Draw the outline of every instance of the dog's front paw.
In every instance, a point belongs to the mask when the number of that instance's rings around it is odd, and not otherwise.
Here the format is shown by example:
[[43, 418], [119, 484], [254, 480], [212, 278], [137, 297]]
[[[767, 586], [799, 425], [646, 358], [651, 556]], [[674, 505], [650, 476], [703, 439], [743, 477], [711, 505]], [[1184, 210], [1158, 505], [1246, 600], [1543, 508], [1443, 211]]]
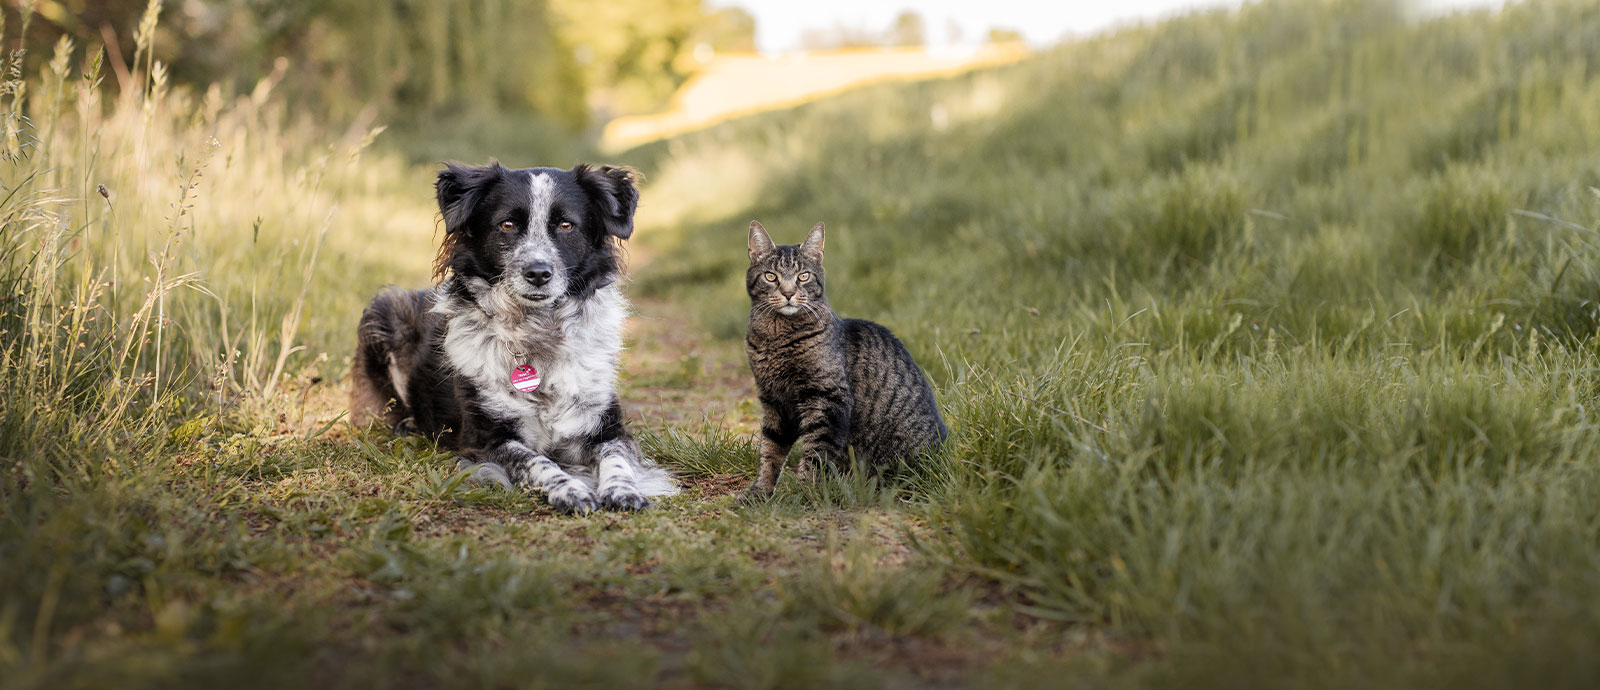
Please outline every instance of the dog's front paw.
[[650, 501], [634, 487], [629, 485], [614, 485], [603, 490], [600, 497], [600, 504], [608, 510], [621, 511], [636, 511], [644, 509], [650, 505]]
[[548, 492], [547, 499], [551, 506], [561, 513], [584, 515], [594, 512], [600, 507], [592, 490], [579, 482], [573, 481]]

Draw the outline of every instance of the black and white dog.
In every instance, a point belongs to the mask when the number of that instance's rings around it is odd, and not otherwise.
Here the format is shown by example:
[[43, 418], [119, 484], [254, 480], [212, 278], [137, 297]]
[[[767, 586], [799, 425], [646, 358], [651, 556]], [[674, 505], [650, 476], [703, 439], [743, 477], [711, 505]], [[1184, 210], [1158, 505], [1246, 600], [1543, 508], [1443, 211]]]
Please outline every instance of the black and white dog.
[[385, 289], [362, 314], [353, 364], [352, 421], [360, 427], [377, 418], [402, 431], [412, 427], [459, 451], [458, 467], [473, 470], [475, 479], [538, 490], [560, 511], [586, 513], [596, 509], [635, 510], [648, 506], [650, 497], [677, 493], [672, 477], [645, 457], [626, 429], [614, 385], [627, 306], [618, 284], [621, 267], [617, 243], [631, 235], [638, 198], [634, 171], [622, 167], [579, 165], [570, 170], [543, 168], [512, 170], [495, 163], [480, 168], [447, 163], [435, 186], [446, 232], [434, 266], [440, 284], [433, 290]]

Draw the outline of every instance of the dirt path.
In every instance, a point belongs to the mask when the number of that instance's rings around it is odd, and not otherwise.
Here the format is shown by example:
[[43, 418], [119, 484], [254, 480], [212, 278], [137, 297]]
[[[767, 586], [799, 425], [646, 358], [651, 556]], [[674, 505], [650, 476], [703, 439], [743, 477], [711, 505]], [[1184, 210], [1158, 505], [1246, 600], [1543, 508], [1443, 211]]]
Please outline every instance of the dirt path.
[[756, 433], [759, 421], [755, 389], [740, 343], [716, 341], [701, 333], [688, 315], [676, 305], [658, 299], [638, 299], [634, 301], [635, 314], [627, 321], [621, 390], [625, 412], [631, 421], [655, 427], [675, 426], [692, 428], [710, 423], [739, 433]]

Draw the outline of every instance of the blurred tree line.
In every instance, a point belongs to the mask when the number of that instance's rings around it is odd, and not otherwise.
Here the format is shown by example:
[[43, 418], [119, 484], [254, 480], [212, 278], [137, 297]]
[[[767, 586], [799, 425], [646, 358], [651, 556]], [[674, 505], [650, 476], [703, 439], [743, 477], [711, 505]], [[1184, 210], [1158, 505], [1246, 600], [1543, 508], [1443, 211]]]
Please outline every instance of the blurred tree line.
[[[837, 22], [829, 27], [807, 29], [801, 32], [800, 44], [805, 50], [816, 51], [888, 47], [920, 47], [929, 44], [929, 30], [923, 17], [913, 10], [902, 10], [886, 29], [880, 30]], [[991, 27], [985, 39], [990, 43], [1022, 42], [1025, 37], [1017, 30], [1000, 27]], [[958, 44], [963, 42], [964, 36], [960, 25], [952, 19], [945, 29], [946, 43]]]
[[[740, 51], [753, 47], [754, 20], [740, 9], [710, 9], [703, 0], [189, 0], [161, 0], [155, 52], [176, 83], [246, 92], [264, 78], [273, 78], [298, 112], [332, 124], [376, 119], [398, 127], [400, 137], [426, 149], [436, 146], [446, 124], [467, 128], [488, 139], [556, 139], [592, 131], [598, 121], [612, 115], [657, 109], [696, 68], [696, 47]], [[31, 5], [36, 14], [27, 37], [32, 60], [47, 59], [60, 36], [72, 36], [80, 50], [106, 45], [111, 71], [124, 80], [131, 78], [132, 37], [149, 0], [2, 0], [9, 20]]]

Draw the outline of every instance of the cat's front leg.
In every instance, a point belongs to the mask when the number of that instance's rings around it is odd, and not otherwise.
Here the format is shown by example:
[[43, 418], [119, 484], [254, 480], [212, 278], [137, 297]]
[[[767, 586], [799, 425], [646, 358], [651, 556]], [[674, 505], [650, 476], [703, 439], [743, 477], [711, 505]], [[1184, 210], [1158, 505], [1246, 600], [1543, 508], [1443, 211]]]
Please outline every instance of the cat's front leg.
[[842, 473], [849, 469], [849, 456], [846, 450], [850, 431], [850, 408], [845, 395], [835, 396], [820, 396], [817, 401], [802, 408], [800, 418], [801, 442], [803, 446], [802, 465], [808, 465], [807, 471], [819, 472], [825, 467], [830, 466]]
[[811, 468], [808, 462], [803, 460], [796, 464], [793, 469], [793, 475], [797, 481], [803, 484], [808, 484], [816, 480], [820, 473]]
[[601, 506], [611, 510], [636, 511], [646, 507], [651, 503], [638, 489], [638, 471], [640, 451], [637, 445], [630, 440], [617, 439], [601, 444], [596, 453], [598, 469], [598, 495]]
[[757, 477], [741, 496], [741, 501], [748, 502], [763, 499], [771, 496], [788, 454], [799, 433], [795, 420], [789, 419], [773, 406], [763, 403], [762, 431]]

